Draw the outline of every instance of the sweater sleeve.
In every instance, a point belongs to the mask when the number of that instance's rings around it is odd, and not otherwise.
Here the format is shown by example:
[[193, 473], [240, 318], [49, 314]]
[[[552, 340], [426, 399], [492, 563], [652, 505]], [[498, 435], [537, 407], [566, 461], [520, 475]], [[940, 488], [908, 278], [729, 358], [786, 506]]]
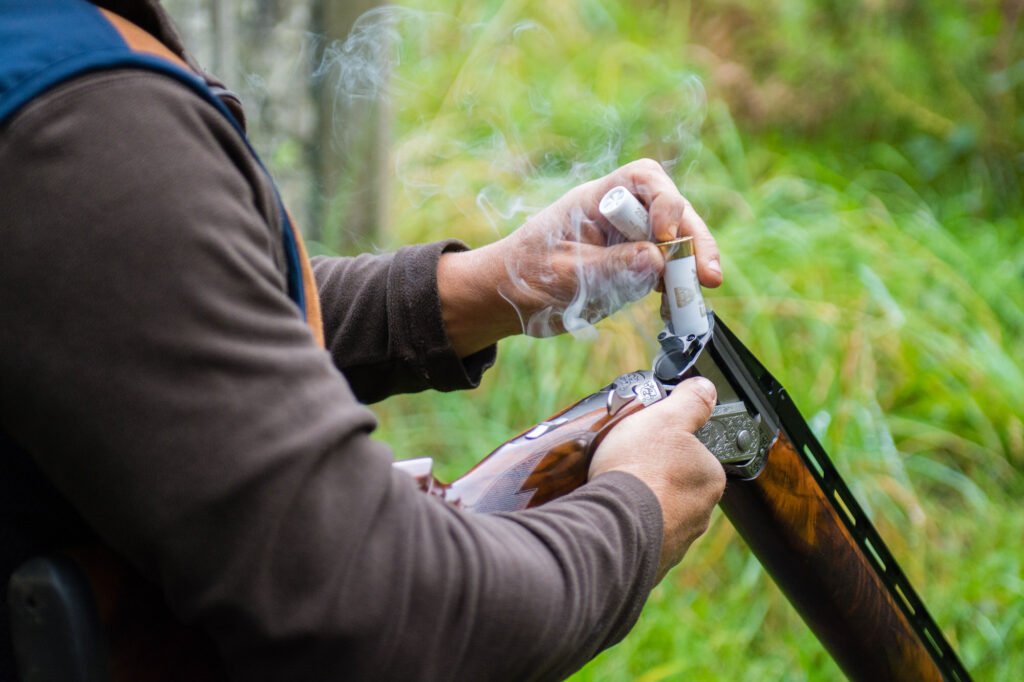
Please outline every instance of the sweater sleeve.
[[[286, 291], [267, 192], [230, 128], [211, 107], [173, 80], [156, 74], [115, 71], [80, 79], [38, 99], [0, 133], [0, 182], [7, 203], [0, 215], [0, 427], [21, 445], [97, 533], [159, 586], [177, 618], [212, 635], [232, 676], [240, 680], [423, 679], [545, 680], [562, 678], [630, 629], [655, 579], [662, 524], [655, 496], [641, 481], [626, 474], [607, 474], [561, 500], [527, 512], [486, 516], [461, 512], [417, 492], [409, 479], [392, 468], [389, 448], [373, 439], [374, 416], [356, 397], [329, 354], [318, 348]], [[387, 279], [387, 306], [402, 306], [402, 281], [422, 276], [441, 245], [370, 264], [371, 276]], [[432, 371], [431, 349], [443, 347], [436, 326], [424, 342], [425, 371]], [[332, 276], [357, 278], [359, 259]]]
[[374, 402], [396, 393], [416, 392], [429, 388], [445, 391], [477, 387], [482, 375], [494, 362], [497, 348], [493, 345], [461, 360], [455, 353], [443, 324], [437, 282], [437, 265], [442, 253], [466, 249], [464, 245], [454, 239], [429, 244], [405, 247], [392, 254], [359, 256], [354, 258], [314, 258], [313, 262], [323, 313], [326, 343], [335, 364], [344, 374], [356, 396], [365, 403]]

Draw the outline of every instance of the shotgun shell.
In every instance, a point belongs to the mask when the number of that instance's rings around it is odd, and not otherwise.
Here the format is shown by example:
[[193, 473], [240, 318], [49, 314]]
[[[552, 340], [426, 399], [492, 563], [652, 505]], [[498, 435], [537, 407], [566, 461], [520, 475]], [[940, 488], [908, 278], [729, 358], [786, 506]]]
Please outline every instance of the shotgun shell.
[[601, 200], [598, 207], [601, 214], [624, 236], [631, 241], [645, 241], [650, 239], [650, 229], [648, 212], [635, 196], [623, 186], [617, 186], [606, 193]]
[[696, 270], [696, 262], [692, 237], [688, 236], [656, 244], [665, 257], [664, 286], [669, 305], [672, 330], [675, 335], [685, 339], [690, 335], [702, 335], [708, 331], [707, 311]]

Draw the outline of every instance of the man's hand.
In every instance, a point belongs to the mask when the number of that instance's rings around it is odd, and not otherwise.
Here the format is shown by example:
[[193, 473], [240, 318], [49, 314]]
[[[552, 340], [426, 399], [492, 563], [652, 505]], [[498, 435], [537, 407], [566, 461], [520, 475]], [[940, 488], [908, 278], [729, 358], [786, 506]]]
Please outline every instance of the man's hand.
[[665, 262], [659, 250], [650, 242], [627, 242], [597, 210], [604, 193], [621, 184], [631, 190], [649, 210], [653, 240], [662, 241], [689, 235], [695, 238], [699, 277], [703, 286], [716, 287], [723, 281], [717, 246], [703, 221], [658, 163], [646, 158], [626, 165], [604, 177], [578, 186], [502, 240], [469, 252], [445, 254], [438, 265], [438, 282], [445, 325], [456, 351], [463, 357], [507, 336], [522, 332], [536, 337], [583, 329], [651, 291], [659, 281]]
[[652, 489], [660, 504], [663, 516], [663, 541], [659, 569], [659, 579], [681, 559], [693, 541], [707, 530], [712, 509], [724, 493], [725, 476], [723, 467], [693, 434], [710, 418], [716, 399], [716, 389], [708, 379], [694, 378], [681, 383], [667, 398], [628, 417], [610, 431], [595, 453], [590, 469], [590, 479], [610, 471], [623, 471], [638, 477]]

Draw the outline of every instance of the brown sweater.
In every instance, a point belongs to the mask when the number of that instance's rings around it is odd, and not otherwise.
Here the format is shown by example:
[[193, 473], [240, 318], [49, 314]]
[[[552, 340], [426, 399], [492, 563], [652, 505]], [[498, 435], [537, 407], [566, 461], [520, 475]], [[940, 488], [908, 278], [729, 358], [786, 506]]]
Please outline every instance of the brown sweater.
[[371, 436], [376, 419], [363, 404], [399, 392], [472, 388], [495, 357], [493, 347], [462, 361], [452, 351], [440, 318], [435, 266], [443, 250], [464, 248], [454, 241], [402, 249], [391, 255], [316, 260], [329, 353], [318, 348], [286, 291], [280, 224], [269, 185], [224, 117], [173, 79], [147, 72], [114, 71], [80, 78], [37, 99], [0, 131], [0, 315], [0, 458], [19, 448], [93, 531], [159, 585], [176, 616], [212, 635], [233, 678], [246, 680], [413, 679], [513, 680], [562, 678], [628, 632], [652, 586], [660, 548], [661, 514], [651, 490], [628, 474], [609, 474], [561, 500], [528, 512], [488, 515], [462, 513], [416, 491], [407, 476], [391, 468], [392, 452]]

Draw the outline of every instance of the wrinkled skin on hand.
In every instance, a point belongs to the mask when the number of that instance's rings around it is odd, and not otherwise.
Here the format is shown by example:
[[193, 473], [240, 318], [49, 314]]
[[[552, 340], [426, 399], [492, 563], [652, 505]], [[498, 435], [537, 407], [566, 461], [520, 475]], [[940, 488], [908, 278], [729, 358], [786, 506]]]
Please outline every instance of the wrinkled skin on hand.
[[603, 195], [619, 184], [633, 192], [649, 211], [653, 241], [665, 241], [681, 236], [694, 237], [698, 275], [704, 287], [717, 287], [722, 281], [718, 247], [703, 221], [658, 163], [645, 159], [629, 163], [606, 176], [574, 188], [503, 239], [473, 251], [445, 254], [438, 265], [438, 285], [446, 329], [456, 351], [463, 357], [517, 332], [537, 336], [550, 336], [567, 330], [579, 335], [592, 331], [591, 325], [631, 301], [637, 300], [659, 285], [665, 259], [652, 242], [629, 242], [599, 213], [598, 206]]
[[693, 434], [707, 422], [715, 405], [717, 393], [713, 383], [702, 377], [685, 380], [666, 398], [624, 419], [610, 431], [598, 448], [591, 463], [589, 474], [590, 479], [611, 471], [629, 472], [648, 485], [657, 498], [662, 511], [663, 532], [658, 579], [681, 560], [692, 543], [707, 530], [713, 509], [723, 494], [726, 481], [724, 470], [720, 463]]
[[554, 221], [556, 227], [550, 230], [546, 224], [553, 216], [542, 214], [525, 225], [516, 235], [516, 242], [509, 251], [514, 254], [537, 254], [533, 259], [509, 258], [505, 264], [509, 284], [499, 290], [516, 311], [525, 334], [537, 337], [552, 336], [567, 331], [578, 335], [590, 331], [592, 325], [628, 303], [642, 298], [657, 285], [663, 265], [661, 257], [650, 242], [627, 243], [618, 233], [605, 233], [578, 208], [569, 209], [568, 216]]
[[576, 187], [499, 243], [503, 249], [507, 280], [498, 290], [517, 312], [523, 332], [532, 336], [550, 336], [566, 331], [577, 333], [590, 331], [593, 324], [630, 302], [642, 298], [658, 285], [665, 263], [660, 251], [650, 242], [629, 242], [598, 212], [598, 204], [606, 192], [620, 184], [636, 195], [650, 212], [653, 240], [663, 241], [686, 235], [694, 236], [699, 257], [698, 272], [705, 286], [717, 286], [721, 281], [718, 250], [709, 230], [658, 163], [640, 159], [602, 178]]

